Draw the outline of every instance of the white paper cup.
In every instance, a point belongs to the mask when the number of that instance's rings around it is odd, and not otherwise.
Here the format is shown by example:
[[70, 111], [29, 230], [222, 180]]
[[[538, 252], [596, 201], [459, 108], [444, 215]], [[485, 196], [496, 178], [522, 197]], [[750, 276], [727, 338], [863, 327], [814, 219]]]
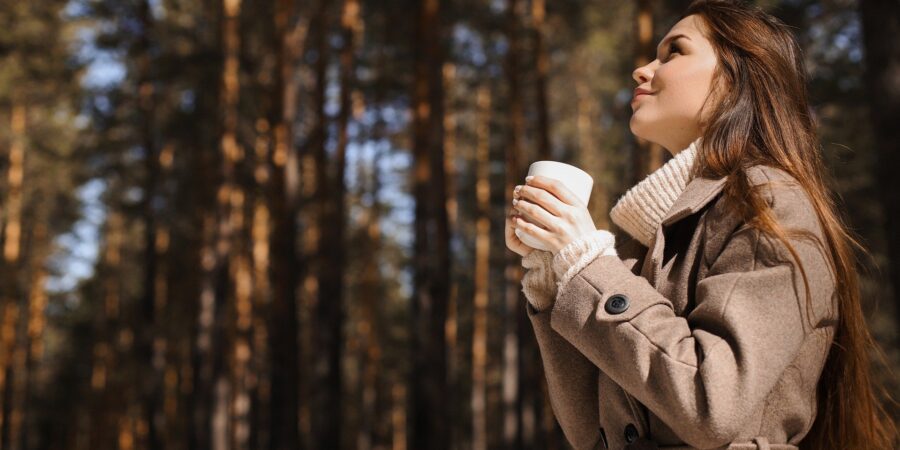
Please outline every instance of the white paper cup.
[[[536, 175], [555, 179], [560, 181], [585, 205], [587, 205], [592, 191], [593, 179], [588, 173], [577, 167], [562, 162], [545, 160], [547, 161], [537, 161], [531, 164], [528, 171], [528, 176]], [[546, 247], [540, 242], [533, 239], [528, 235], [516, 228], [515, 233], [523, 243], [535, 249], [550, 251], [552, 250]], [[536, 225], [540, 226], [534, 219], [529, 216], [528, 221]]]

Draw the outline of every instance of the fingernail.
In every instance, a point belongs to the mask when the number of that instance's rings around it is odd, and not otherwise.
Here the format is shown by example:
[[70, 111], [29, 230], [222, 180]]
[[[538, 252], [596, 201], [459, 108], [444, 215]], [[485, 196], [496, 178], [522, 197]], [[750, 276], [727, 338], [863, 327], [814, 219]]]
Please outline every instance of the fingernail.
[[522, 186], [520, 185], [519, 185], [515, 187], [514, 192], [517, 193], [521, 190]]
[[528, 176], [525, 178], [526, 182], [530, 182], [534, 177], [535, 176]]
[[514, 206], [518, 203], [518, 199], [513, 199], [512, 201], [512, 205]]

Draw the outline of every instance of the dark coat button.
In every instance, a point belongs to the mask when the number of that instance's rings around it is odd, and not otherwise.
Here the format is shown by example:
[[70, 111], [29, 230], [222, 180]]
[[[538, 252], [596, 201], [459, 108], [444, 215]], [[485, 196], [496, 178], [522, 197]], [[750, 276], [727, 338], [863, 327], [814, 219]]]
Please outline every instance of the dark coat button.
[[629, 305], [629, 300], [625, 295], [621, 294], [615, 294], [608, 298], [605, 304], [605, 311], [610, 314], [619, 314], [624, 312], [628, 309]]
[[625, 428], [624, 432], [624, 436], [627, 443], [631, 443], [635, 441], [639, 436], [638, 431], [634, 424], [628, 424]]

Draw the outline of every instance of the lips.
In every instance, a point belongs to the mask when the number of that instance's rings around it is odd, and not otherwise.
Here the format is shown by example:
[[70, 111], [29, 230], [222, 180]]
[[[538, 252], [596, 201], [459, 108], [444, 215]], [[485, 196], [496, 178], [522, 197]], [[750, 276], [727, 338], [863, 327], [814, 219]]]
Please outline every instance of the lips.
[[634, 93], [632, 101], [633, 102], [638, 99], [641, 95], [647, 95], [652, 94], [651, 92], [645, 89], [639, 88], [635, 88]]

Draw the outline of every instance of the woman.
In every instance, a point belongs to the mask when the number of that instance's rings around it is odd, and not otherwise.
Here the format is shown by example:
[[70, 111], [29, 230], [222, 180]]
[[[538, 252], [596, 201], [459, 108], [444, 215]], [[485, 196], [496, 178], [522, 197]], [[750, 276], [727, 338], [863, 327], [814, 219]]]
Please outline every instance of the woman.
[[[540, 348], [554, 412], [569, 442], [577, 449], [608, 448], [848, 449], [893, 447], [896, 431], [870, 387], [868, 351], [873, 345], [860, 308], [859, 284], [851, 245], [860, 246], [847, 231], [823, 179], [825, 174], [807, 101], [805, 73], [799, 46], [786, 26], [757, 8], [723, 1], [695, 1], [662, 41], [655, 60], [633, 72], [636, 85], [630, 128], [634, 134], [666, 148], [674, 157], [630, 190], [616, 203], [609, 216], [624, 233], [596, 230], [588, 210], [568, 189], [550, 179], [535, 176], [516, 188], [506, 227], [506, 246], [523, 257], [526, 305]], [[552, 251], [532, 250], [515, 237], [515, 228], [546, 244]]]

